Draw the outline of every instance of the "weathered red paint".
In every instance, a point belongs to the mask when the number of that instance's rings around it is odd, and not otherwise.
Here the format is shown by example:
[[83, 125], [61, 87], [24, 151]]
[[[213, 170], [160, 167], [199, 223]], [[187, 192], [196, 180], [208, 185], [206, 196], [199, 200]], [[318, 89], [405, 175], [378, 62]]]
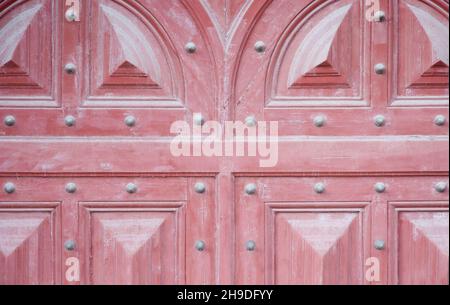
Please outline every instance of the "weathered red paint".
[[[368, 22], [364, 1], [256, 0], [122, 0], [80, 1], [80, 22], [66, 22], [64, 0], [8, 0], [0, 2], [0, 120], [11, 114], [17, 120], [13, 127], [0, 123], [0, 186], [12, 181], [17, 189], [12, 193], [0, 192], [0, 284], [139, 284], [448, 284], [448, 191], [436, 192], [436, 182], [448, 182], [448, 3], [443, 0], [379, 0], [380, 8], [387, 14], [384, 22]], [[252, 114], [259, 121], [279, 121], [279, 163], [273, 168], [260, 168], [258, 157], [175, 157], [170, 154], [170, 124], [177, 120], [192, 121], [192, 113], [201, 113], [209, 121], [243, 120]], [[373, 256], [380, 261], [380, 282], [368, 281], [366, 261]], [[67, 259], [75, 257], [80, 262], [80, 280], [72, 282], [67, 276]], [[376, 127], [372, 119], [379, 114], [387, 118], [384, 127]], [[71, 62], [78, 67], [74, 75], [64, 73], [64, 65]], [[244, 187], [251, 182], [257, 185], [256, 194], [245, 194]], [[386, 74], [377, 75], [373, 67], [380, 62], [386, 66]], [[326, 124], [319, 128], [312, 123], [316, 116], [325, 116]], [[69, 114], [76, 118], [75, 126], [67, 127], [63, 120]], [[129, 128], [123, 121], [129, 115], [136, 117], [136, 125]], [[73, 251], [65, 250], [64, 241], [72, 239], [77, 243]], [[67, 193], [64, 188], [69, 181], [77, 185], [76, 193]], [[384, 251], [373, 248], [376, 239], [387, 242]], [[198, 182], [204, 183], [207, 191], [198, 194], [193, 187]], [[257, 53], [254, 46], [257, 41], [265, 42], [265, 52]], [[373, 190], [378, 181], [387, 185], [384, 194]], [[443, 127], [433, 123], [438, 114], [447, 118]], [[194, 41], [197, 52], [187, 53], [184, 46]], [[325, 184], [324, 194], [314, 192], [315, 183]], [[127, 193], [126, 184], [135, 183], [137, 193]], [[246, 244], [250, 239], [256, 243], [255, 251], [247, 251]], [[203, 252], [194, 248], [197, 241], [206, 242]]]

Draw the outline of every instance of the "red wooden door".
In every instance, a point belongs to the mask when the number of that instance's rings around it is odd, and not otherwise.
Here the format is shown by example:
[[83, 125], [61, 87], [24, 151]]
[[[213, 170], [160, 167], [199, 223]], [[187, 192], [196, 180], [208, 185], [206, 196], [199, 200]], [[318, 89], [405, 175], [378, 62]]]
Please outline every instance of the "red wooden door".
[[[449, 255], [448, 176], [449, 161], [448, 152], [448, 2], [443, 0], [318, 1], [300, 0], [138, 0], [65, 1], [47, 0], [4, 0], [0, 5], [0, 144], [0, 283], [127, 284], [228, 284], [447, 284]], [[268, 121], [278, 122], [278, 161], [271, 167], [261, 167], [259, 156], [213, 155], [174, 156], [170, 149], [175, 132], [170, 125], [176, 121], [186, 121], [194, 128], [206, 122], [253, 121], [259, 126]]]

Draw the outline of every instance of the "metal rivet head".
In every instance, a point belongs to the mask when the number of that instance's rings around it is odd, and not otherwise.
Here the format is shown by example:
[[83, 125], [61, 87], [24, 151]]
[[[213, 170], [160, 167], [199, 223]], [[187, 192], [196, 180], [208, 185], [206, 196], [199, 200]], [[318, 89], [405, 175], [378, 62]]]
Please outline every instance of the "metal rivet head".
[[76, 72], [76, 68], [75, 64], [71, 63], [67, 63], [64, 68], [64, 71], [68, 74], [74, 74]]
[[386, 70], [386, 66], [383, 64], [381, 63], [379, 63], [375, 65], [374, 70], [376, 74], [380, 75], [385, 74]]
[[64, 247], [67, 251], [71, 251], [75, 250], [76, 246], [76, 244], [74, 240], [67, 240], [66, 242], [65, 240]]
[[446, 182], [439, 182], [435, 184], [435, 190], [440, 193], [444, 193], [447, 189], [447, 187], [448, 187]]
[[206, 190], [206, 186], [205, 184], [201, 182], [197, 182], [194, 187], [195, 191], [195, 192], [200, 194], [205, 192]]
[[326, 117], [322, 115], [319, 115], [314, 118], [313, 122], [316, 127], [323, 127], [325, 125], [326, 121]]
[[379, 182], [375, 184], [374, 188], [377, 193], [381, 193], [385, 192], [386, 189], [386, 185], [384, 183], [380, 182]]
[[71, 193], [75, 193], [77, 189], [77, 187], [75, 183], [67, 183], [65, 187], [66, 192]]
[[4, 184], [4, 191], [9, 194], [10, 194], [14, 193], [16, 189], [14, 184], [10, 182], [8, 182]]
[[385, 117], [382, 115], [377, 115], [376, 117], [375, 115], [374, 122], [375, 126], [379, 127], [383, 127], [385, 125], [386, 121]]
[[257, 124], [256, 118], [253, 116], [248, 116], [245, 120], [245, 125], [249, 127], [255, 127]]
[[384, 250], [385, 248], [385, 241], [383, 240], [375, 240], [374, 244], [374, 248], [378, 250]]
[[252, 183], [245, 185], [245, 193], [249, 195], [255, 194], [257, 190], [257, 188], [256, 184]]
[[262, 41], [257, 41], [254, 46], [255, 51], [259, 53], [263, 53], [266, 49], [266, 46], [264, 42]]
[[132, 183], [128, 183], [126, 186], [126, 191], [131, 194], [136, 193], [138, 189], [136, 184]]
[[202, 240], [198, 240], [197, 242], [196, 240], [195, 247], [197, 251], [204, 251], [206, 246], [206, 243], [203, 241]]
[[136, 118], [134, 116], [128, 115], [130, 116], [125, 117], [124, 122], [128, 127], [132, 127], [136, 125]]
[[256, 245], [255, 241], [251, 240], [250, 240], [246, 242], [246, 247], [247, 251], [254, 251], [256, 249]]
[[376, 11], [374, 14], [374, 18], [373, 20], [377, 22], [382, 22], [386, 20], [386, 15], [384, 11], [380, 10], [381, 11]]
[[16, 121], [15, 117], [11, 115], [9, 115], [4, 118], [4, 123], [5, 125], [10, 127], [15, 125]]
[[185, 48], [186, 52], [191, 53], [191, 54], [196, 52], [197, 48], [195, 43], [191, 42], [188, 42], [185, 46]]
[[193, 117], [193, 121], [197, 126], [201, 126], [205, 123], [205, 119], [201, 113], [195, 113]]
[[314, 186], [314, 191], [319, 194], [321, 194], [325, 192], [326, 188], [324, 183], [320, 182], [321, 183], [316, 183]]
[[67, 21], [72, 22], [76, 20], [77, 18], [75, 11], [73, 8], [69, 8], [65, 13], [65, 17]]
[[74, 117], [70, 115], [69, 115], [65, 117], [64, 122], [65, 120], [65, 125], [69, 127], [71, 127], [75, 125], [76, 121], [75, 117]]
[[437, 115], [434, 120], [435, 125], [440, 126], [444, 126], [446, 122], [446, 117], [442, 115]]

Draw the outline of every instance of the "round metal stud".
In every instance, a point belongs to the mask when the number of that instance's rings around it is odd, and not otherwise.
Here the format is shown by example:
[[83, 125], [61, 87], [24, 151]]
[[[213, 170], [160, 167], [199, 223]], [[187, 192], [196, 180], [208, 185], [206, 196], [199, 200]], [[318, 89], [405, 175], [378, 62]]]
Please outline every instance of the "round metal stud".
[[386, 66], [383, 64], [381, 63], [379, 63], [375, 65], [374, 70], [376, 74], [380, 75], [385, 74], [386, 70]]
[[132, 183], [128, 183], [126, 186], [126, 191], [131, 194], [136, 193], [138, 189], [136, 184]]
[[188, 42], [185, 46], [185, 48], [186, 52], [191, 53], [191, 54], [196, 52], [197, 48], [195, 43], [191, 42]]
[[77, 189], [77, 188], [76, 184], [71, 182], [72, 183], [67, 183], [65, 187], [66, 192], [71, 193], [75, 193]]
[[14, 193], [16, 189], [14, 184], [10, 182], [8, 182], [4, 184], [4, 191], [9, 194], [10, 194]]
[[326, 188], [324, 183], [320, 182], [314, 185], [314, 191], [319, 194], [321, 194], [325, 192]]
[[75, 117], [74, 117], [70, 115], [66, 116], [64, 120], [67, 127], [71, 127], [75, 125], [76, 121]]
[[136, 125], [136, 118], [134, 116], [128, 115], [130, 116], [125, 117], [124, 122], [128, 127], [132, 127]]
[[448, 187], [446, 182], [437, 182], [435, 186], [435, 190], [440, 193], [444, 193], [447, 189], [447, 187]]
[[254, 46], [256, 52], [261, 53], [262, 53], [266, 50], [266, 46], [264, 42], [262, 41], [257, 41]]
[[195, 247], [197, 251], [204, 251], [206, 246], [206, 243], [203, 241], [202, 240], [198, 240], [197, 242], [196, 240]]
[[73, 8], [69, 8], [65, 13], [65, 17], [67, 21], [71, 22], [75, 21], [77, 16], [76, 17], [75, 10]]
[[202, 114], [200, 113], [195, 113], [193, 117], [193, 122], [198, 126], [202, 126], [205, 122], [205, 120]]
[[245, 120], [245, 125], [249, 127], [255, 127], [257, 124], [256, 118], [253, 116], [248, 116]]
[[206, 186], [205, 184], [201, 182], [197, 182], [194, 187], [196, 193], [202, 194], [203, 193], [206, 191]]
[[385, 248], [385, 241], [383, 240], [375, 240], [374, 244], [374, 248], [377, 250], [384, 250]]
[[76, 68], [75, 64], [71, 63], [67, 63], [64, 68], [64, 71], [68, 74], [74, 74], [76, 72]]
[[326, 117], [322, 115], [318, 115], [320, 116], [316, 116], [313, 121], [314, 125], [319, 128], [324, 126], [326, 122]]
[[446, 117], [442, 115], [437, 115], [434, 120], [435, 125], [440, 126], [444, 126], [446, 122]]
[[374, 21], [379, 22], [384, 22], [386, 19], [386, 15], [384, 11], [380, 10], [381, 11], [376, 11], [374, 14]]
[[75, 250], [76, 246], [76, 244], [74, 240], [68, 240], [64, 242], [64, 247], [67, 251], [71, 251]]
[[386, 189], [386, 185], [384, 183], [380, 182], [379, 182], [375, 184], [374, 188], [377, 193], [384, 193]]
[[383, 127], [385, 125], [386, 121], [385, 117], [382, 115], [377, 115], [376, 117], [375, 115], [374, 122], [375, 126], [379, 127]]
[[257, 190], [257, 188], [256, 184], [252, 183], [245, 185], [245, 193], [249, 195], [255, 194]]
[[4, 123], [5, 125], [10, 127], [15, 125], [16, 121], [15, 117], [11, 115], [9, 115], [4, 118]]
[[250, 240], [246, 242], [246, 247], [247, 251], [254, 251], [256, 248], [256, 243], [252, 240]]

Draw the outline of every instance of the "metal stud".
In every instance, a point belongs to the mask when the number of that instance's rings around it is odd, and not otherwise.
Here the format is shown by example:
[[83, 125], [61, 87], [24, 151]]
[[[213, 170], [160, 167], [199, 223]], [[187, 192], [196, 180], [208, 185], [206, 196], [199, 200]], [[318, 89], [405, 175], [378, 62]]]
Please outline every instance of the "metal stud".
[[128, 115], [130, 116], [125, 117], [124, 122], [128, 127], [132, 127], [136, 125], [136, 118], [134, 116]]
[[321, 194], [325, 192], [326, 188], [324, 183], [320, 182], [314, 185], [314, 191], [319, 194]]
[[205, 120], [202, 114], [200, 113], [195, 113], [193, 117], [193, 122], [198, 126], [202, 126], [205, 122]]
[[16, 189], [14, 184], [10, 182], [8, 182], [4, 184], [4, 191], [9, 194], [10, 194], [14, 193]]
[[67, 127], [71, 127], [75, 125], [76, 121], [75, 117], [71, 116], [73, 115], [70, 115], [66, 116], [64, 120]]
[[386, 185], [384, 183], [380, 182], [379, 182], [375, 184], [374, 188], [377, 193], [384, 193], [386, 189]]
[[379, 127], [383, 127], [385, 125], [386, 121], [385, 117], [382, 115], [379, 115], [375, 116], [374, 120], [375, 126]]
[[446, 117], [442, 115], [437, 115], [434, 120], [435, 125], [440, 126], [444, 126], [446, 122]]
[[5, 125], [10, 127], [15, 125], [16, 121], [15, 117], [11, 115], [9, 115], [4, 118], [4, 123]]
[[72, 7], [67, 10], [66, 9], [65, 16], [65, 17], [68, 22], [72, 22], [76, 20], [77, 18], [75, 11]]
[[440, 193], [444, 193], [447, 189], [447, 187], [448, 187], [446, 182], [439, 182], [435, 184], [435, 190]]
[[266, 46], [264, 42], [262, 41], [257, 41], [254, 46], [255, 51], [259, 53], [263, 53], [266, 49]]
[[252, 183], [245, 185], [245, 193], [249, 195], [255, 194], [257, 190], [257, 188], [256, 184]]
[[316, 116], [313, 121], [314, 125], [319, 128], [324, 126], [326, 122], [326, 117], [322, 115], [318, 115], [320, 116]]
[[386, 15], [384, 11], [380, 10], [381, 11], [376, 11], [374, 14], [374, 21], [379, 22], [384, 22], [386, 19]]
[[76, 246], [76, 244], [74, 240], [67, 240], [66, 242], [65, 240], [64, 247], [67, 251], [71, 251], [75, 250]]
[[198, 240], [197, 242], [196, 240], [195, 246], [196, 250], [202, 252], [200, 251], [204, 251], [206, 246], [206, 243], [202, 240]]
[[246, 247], [247, 251], [254, 251], [256, 249], [256, 245], [255, 241], [251, 240], [250, 240], [246, 242]]
[[206, 191], [206, 186], [205, 184], [201, 182], [197, 182], [194, 187], [196, 193], [202, 194], [203, 193]]
[[384, 250], [385, 248], [385, 241], [383, 240], [375, 240], [374, 243], [374, 248], [378, 250]]
[[77, 189], [77, 188], [76, 184], [71, 182], [72, 183], [67, 183], [65, 187], [66, 192], [71, 193], [75, 193]]
[[136, 193], [138, 189], [136, 184], [132, 183], [128, 183], [126, 186], [126, 191], [131, 194]]
[[64, 68], [64, 69], [67, 74], [74, 74], [76, 72], [76, 68], [75, 64], [71, 63], [67, 63]]
[[381, 63], [379, 63], [375, 65], [374, 70], [376, 74], [380, 75], [385, 74], [386, 70], [386, 66], [383, 64]]
[[253, 116], [248, 116], [245, 120], [245, 125], [249, 127], [255, 127], [257, 123], [256, 118]]
[[188, 42], [185, 46], [185, 48], [186, 52], [191, 53], [191, 54], [196, 52], [197, 48], [195, 43], [191, 42]]

